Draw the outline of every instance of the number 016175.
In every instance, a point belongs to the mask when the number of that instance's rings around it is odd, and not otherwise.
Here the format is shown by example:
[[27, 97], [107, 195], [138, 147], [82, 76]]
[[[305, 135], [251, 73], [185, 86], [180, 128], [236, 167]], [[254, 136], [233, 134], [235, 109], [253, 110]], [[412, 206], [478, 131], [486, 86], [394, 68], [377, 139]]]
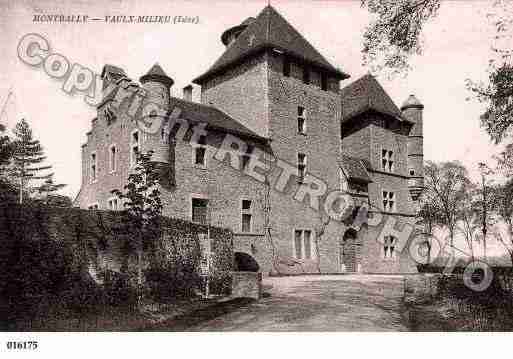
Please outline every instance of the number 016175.
[[36, 350], [38, 347], [38, 342], [36, 341], [8, 341], [7, 344], [7, 349], [12, 350]]

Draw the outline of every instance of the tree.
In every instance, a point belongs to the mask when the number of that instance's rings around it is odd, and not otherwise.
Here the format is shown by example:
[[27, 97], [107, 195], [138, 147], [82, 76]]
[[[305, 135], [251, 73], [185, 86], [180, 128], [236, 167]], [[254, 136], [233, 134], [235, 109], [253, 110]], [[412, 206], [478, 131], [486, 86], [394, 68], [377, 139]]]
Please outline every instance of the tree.
[[159, 182], [160, 177], [155, 162], [151, 162], [152, 150], [147, 153], [140, 153], [137, 155], [136, 166], [129, 175], [127, 184], [124, 187], [124, 192], [117, 190], [112, 191], [124, 204], [126, 218], [125, 223], [126, 232], [131, 234], [129, 236], [129, 248], [135, 248], [137, 254], [137, 265], [138, 297], [140, 301], [142, 290], [142, 255], [144, 250], [148, 249], [153, 253], [156, 238], [160, 238], [161, 234], [161, 222], [162, 206]]
[[3, 134], [5, 130], [4, 126], [0, 125], [0, 203], [14, 202], [16, 200], [15, 195], [15, 191], [9, 177], [9, 165], [11, 164], [13, 153], [12, 144], [8, 136]]
[[495, 192], [492, 187], [494, 183], [488, 179], [490, 175], [494, 173], [485, 163], [478, 163], [481, 179], [475, 190], [475, 197], [471, 207], [476, 217], [476, 224], [480, 229], [482, 234], [483, 248], [483, 255], [486, 261], [486, 248], [487, 234], [488, 230], [494, 223], [493, 209], [495, 200]]
[[463, 165], [457, 161], [437, 163], [428, 161], [425, 166], [425, 189], [424, 194], [429, 202], [440, 211], [440, 222], [448, 228], [450, 237], [450, 244], [454, 254], [454, 236], [457, 222], [459, 218], [459, 212], [471, 183], [468, 178], [467, 171]]
[[[439, 12], [441, 0], [401, 0], [393, 1], [371, 0], [362, 0], [362, 6], [367, 7], [370, 13], [375, 15], [375, 19], [367, 28], [364, 34], [363, 51], [364, 62], [369, 65], [375, 70], [389, 70], [395, 73], [406, 73], [409, 68], [409, 59], [413, 55], [422, 53], [422, 45], [421, 36], [424, 25], [431, 19], [435, 18]], [[466, 84], [467, 88], [475, 95], [476, 99], [486, 105], [486, 109], [481, 118], [481, 125], [496, 143], [500, 142], [511, 134], [513, 119], [513, 66], [512, 62], [513, 26], [513, 7], [510, 0], [495, 0], [487, 16], [488, 20], [494, 27], [495, 35], [491, 41], [491, 49], [487, 83], [477, 82], [467, 79]]]
[[437, 207], [438, 202], [431, 200], [427, 192], [423, 192], [420, 197], [420, 208], [417, 214], [417, 223], [424, 226], [424, 234], [428, 234], [428, 239], [426, 240], [427, 252], [427, 263], [431, 263], [431, 250], [432, 246], [431, 239], [433, 236], [433, 231], [436, 226], [442, 224], [443, 220], [441, 214], [441, 209]]
[[19, 203], [23, 203], [24, 192], [30, 194], [40, 187], [31, 187], [29, 182], [36, 180], [49, 180], [53, 175], [52, 173], [40, 175], [41, 172], [52, 168], [49, 166], [37, 166], [45, 160], [44, 152], [39, 140], [34, 139], [32, 131], [28, 123], [23, 118], [16, 126], [14, 130], [15, 138], [13, 142], [13, 149], [14, 153], [13, 157], [12, 174], [14, 178], [18, 183]]
[[422, 53], [422, 42], [420, 38], [424, 24], [429, 20], [437, 16], [440, 5], [440, 0], [401, 0], [393, 1], [371, 0], [362, 0], [362, 6], [366, 6], [371, 14], [376, 16], [364, 33], [363, 52], [364, 62], [377, 70], [389, 69], [395, 72], [403, 72], [409, 69], [408, 61], [411, 55]]
[[476, 212], [475, 199], [477, 194], [477, 190], [475, 184], [470, 184], [467, 189], [463, 194], [461, 202], [459, 204], [457, 217], [461, 225], [459, 228], [463, 235], [469, 249], [471, 253], [471, 257], [472, 263], [475, 259], [474, 250], [474, 241], [476, 241], [475, 232], [476, 234]]
[[53, 176], [49, 177], [51, 178], [46, 179], [42, 185], [36, 189], [41, 200], [46, 205], [53, 205], [69, 207], [67, 206], [69, 198], [65, 196], [57, 196], [53, 193], [59, 190], [66, 186], [65, 184], [54, 184], [53, 180]]
[[500, 234], [495, 237], [502, 243], [509, 255], [513, 265], [513, 179], [509, 179], [505, 184], [499, 184], [494, 187], [495, 198], [494, 205], [494, 209], [500, 219], [506, 223], [508, 230], [508, 238], [503, 238]]

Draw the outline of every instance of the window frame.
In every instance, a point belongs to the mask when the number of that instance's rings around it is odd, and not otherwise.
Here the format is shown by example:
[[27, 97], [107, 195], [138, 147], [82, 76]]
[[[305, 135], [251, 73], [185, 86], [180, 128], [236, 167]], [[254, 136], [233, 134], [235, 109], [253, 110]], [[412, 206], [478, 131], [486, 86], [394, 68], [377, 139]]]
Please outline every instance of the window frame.
[[[109, 166], [109, 173], [112, 174], [116, 172], [117, 171], [118, 157], [118, 153], [119, 153], [117, 145], [114, 143], [109, 146], [108, 158]], [[114, 161], [111, 160], [113, 160], [112, 155], [112, 149], [114, 149], [115, 150]], [[114, 167], [113, 165], [114, 163]]]
[[[138, 129], [135, 129], [130, 132], [130, 168], [136, 167], [135, 166], [137, 162], [137, 159], [134, 153], [133, 149], [138, 146], [138, 154], [142, 153], [142, 140], [140, 132]], [[134, 143], [134, 134], [136, 134], [137, 132], [137, 143]]]
[[[307, 173], [307, 156], [305, 153], [299, 152], [297, 154], [297, 167], [296, 165], [298, 183], [303, 183], [306, 177]], [[303, 156], [303, 160], [304, 160], [301, 164], [300, 160], [300, 156]], [[302, 166], [302, 170], [301, 172], [300, 166]]]
[[[382, 259], [386, 261], [395, 261], [397, 258], [397, 253], [396, 249], [397, 245], [397, 239], [395, 236], [391, 235], [387, 235], [382, 238], [384, 239], [382, 247]], [[388, 245], [387, 243], [387, 239], [391, 239], [390, 243]], [[387, 252], [391, 254], [387, 255]]]
[[[381, 159], [381, 168], [382, 172], [391, 173], [395, 173], [395, 152], [394, 150], [383, 147], [381, 147], [380, 157]], [[385, 150], [385, 156], [383, 153]]]
[[[192, 151], [192, 164], [196, 167], [205, 169], [208, 165], [208, 160], [207, 156], [208, 150], [207, 139], [205, 135], [201, 135], [197, 143], [192, 143], [191, 141]], [[203, 163], [196, 163], [197, 155], [197, 151], [198, 149], [202, 149], [204, 151], [203, 156]], [[204, 138], [204, 143], [202, 143], [202, 138]]]
[[[113, 197], [109, 197], [107, 201], [108, 205], [108, 210], [113, 211], [118, 211], [119, 209], [120, 199], [118, 197], [114, 196]], [[111, 203], [111, 201], [116, 201], [116, 208], [112, 208]]]
[[[189, 217], [191, 222], [199, 224], [208, 225], [210, 220], [209, 217], [209, 204], [210, 200], [209, 200], [208, 196], [202, 194], [194, 193], [190, 195], [189, 204]], [[207, 204], [206, 207], [206, 223], [204, 224], [200, 222], [195, 222], [193, 216], [194, 211], [193, 210], [193, 201], [194, 199], [205, 200]]]
[[[295, 228], [292, 232], [293, 258], [300, 260], [314, 260], [318, 257], [315, 251], [314, 238], [314, 231], [309, 228]], [[301, 233], [300, 238], [300, 242], [301, 246], [300, 251], [300, 259], [297, 255], [297, 251], [298, 249], [296, 243], [296, 235], [297, 231]], [[305, 234], [307, 231], [309, 234], [309, 251], [310, 255], [309, 258], [306, 257]]]
[[[381, 194], [382, 194], [382, 198], [383, 210], [385, 212], [395, 213], [397, 210], [397, 200], [396, 193], [395, 191], [391, 191], [387, 189], [382, 189]], [[390, 202], [392, 202], [392, 204], [390, 207]], [[391, 194], [392, 196], [389, 195]]]
[[[298, 104], [297, 109], [297, 133], [301, 135], [307, 135], [307, 111], [305, 107], [303, 106], [299, 106]], [[301, 119], [303, 125], [301, 131], [299, 125]], [[302, 109], [301, 114], [300, 113], [300, 109]]]
[[[254, 231], [253, 214], [254, 200], [250, 198], [244, 197], [240, 199], [240, 233], [250, 234], [255, 232]], [[249, 227], [249, 231], [244, 231], [243, 221], [244, 215], [248, 215], [250, 216]], [[250, 203], [250, 207], [246, 209], [244, 207], [244, 201], [249, 201]]]
[[[89, 181], [92, 185], [92, 183], [96, 183], [98, 180], [98, 156], [96, 151], [92, 151], [89, 155]], [[94, 164], [93, 161], [93, 155], [94, 157]], [[93, 168], [94, 165], [94, 170]], [[94, 172], [94, 177], [93, 175]]]

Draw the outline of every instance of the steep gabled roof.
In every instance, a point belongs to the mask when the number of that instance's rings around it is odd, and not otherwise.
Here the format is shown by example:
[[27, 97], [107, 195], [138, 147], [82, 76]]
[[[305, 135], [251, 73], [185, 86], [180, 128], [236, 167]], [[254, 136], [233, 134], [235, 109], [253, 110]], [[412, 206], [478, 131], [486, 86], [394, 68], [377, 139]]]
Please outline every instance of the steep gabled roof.
[[180, 117], [188, 121], [200, 123], [207, 123], [207, 129], [217, 130], [241, 136], [249, 137], [261, 141], [267, 141], [267, 139], [259, 135], [246, 127], [222, 111], [212, 106], [202, 104], [183, 100], [178, 98], [172, 97], [170, 100], [171, 108], [178, 107], [181, 111]]
[[342, 121], [346, 121], [353, 117], [363, 113], [367, 111], [372, 110], [403, 120], [401, 116], [401, 112], [376, 79], [371, 74], [367, 74], [345, 87], [341, 90], [342, 106]]
[[366, 169], [367, 165], [363, 160], [345, 155], [341, 155], [341, 161], [339, 161], [340, 166], [344, 172], [344, 173], [349, 180], [366, 183], [372, 182], [369, 174]]
[[341, 79], [348, 78], [349, 76], [333, 67], [294, 27], [287, 22], [273, 7], [269, 5], [262, 10], [258, 16], [237, 38], [225, 51], [222, 55], [207, 72], [195, 79], [193, 82], [199, 84], [213, 75], [240, 61], [249, 56], [269, 48], [276, 48], [293, 57], [329, 72]]

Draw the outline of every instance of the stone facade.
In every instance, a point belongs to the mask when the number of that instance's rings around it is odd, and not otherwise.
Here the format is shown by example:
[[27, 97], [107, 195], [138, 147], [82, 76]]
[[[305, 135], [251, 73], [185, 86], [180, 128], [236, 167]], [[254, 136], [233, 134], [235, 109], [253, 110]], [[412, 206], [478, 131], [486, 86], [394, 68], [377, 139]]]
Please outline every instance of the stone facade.
[[[344, 90], [340, 91], [340, 81], [348, 76], [321, 62], [315, 51], [303, 44], [304, 56], [299, 58], [296, 49], [284, 49], [282, 45], [270, 46], [268, 42], [251, 52], [237, 58], [232, 52], [244, 48], [249, 32], [250, 46], [255, 38], [252, 34], [265, 19], [274, 19], [273, 26], [285, 22], [271, 7], [266, 7], [260, 15], [243, 27], [239, 26], [223, 57], [235, 58], [229, 65], [215, 66], [196, 81], [201, 87], [201, 105], [181, 100], [176, 106], [195, 108], [185, 120], [207, 123], [205, 165], [195, 164], [196, 144], [191, 141], [191, 128], [182, 139], [174, 133], [149, 135], [138, 129], [136, 122], [125, 113], [127, 108], [114, 106], [116, 114], [115, 122], [108, 119], [104, 110], [115, 103], [115, 98], [107, 98], [98, 108], [98, 114], [82, 148], [82, 187], [75, 204], [85, 209], [95, 204], [101, 209], [109, 209], [112, 189], [122, 189], [129, 173], [135, 132], [139, 151], [155, 150], [157, 158], [168, 170], [162, 184], [164, 215], [191, 221], [193, 198], [208, 200], [208, 221], [213, 225], [230, 228], [234, 233], [234, 250], [247, 253], [256, 259], [263, 273], [293, 274], [298, 273], [382, 272], [391, 273], [417, 271], [406, 251], [391, 254], [390, 245], [379, 242], [382, 226], [356, 225], [350, 221], [328, 220], [323, 204], [329, 192], [341, 190], [341, 160], [343, 153], [364, 165], [370, 181], [362, 182], [349, 178], [347, 190], [358, 206], [365, 205], [386, 218], [392, 217], [401, 224], [413, 222], [416, 210], [411, 184], [421, 187], [422, 125], [420, 103], [408, 102], [402, 115], [392, 102], [394, 114], [377, 106], [370, 107], [349, 116], [344, 116]], [[253, 149], [252, 155], [271, 169], [261, 175], [266, 181], [260, 181], [247, 174], [251, 171], [240, 163], [234, 168], [231, 155], [217, 157], [227, 135], [235, 136]], [[144, 76], [143, 87], [152, 93], [164, 93], [151, 99], [170, 112], [177, 100], [169, 97], [169, 85], [173, 81], [157, 66]], [[393, 151], [393, 170], [383, 170], [383, 150]], [[277, 162], [295, 169], [286, 184], [282, 183], [284, 171]], [[383, 192], [393, 193], [394, 208], [384, 208]], [[305, 163], [306, 176], [301, 182], [297, 170], [300, 159]], [[118, 150], [115, 170], [111, 170], [112, 145]], [[317, 180], [326, 185], [322, 195], [316, 196]], [[242, 217], [251, 214], [250, 226], [244, 229]], [[304, 119], [304, 131], [299, 131], [298, 116]], [[224, 122], [212, 118], [215, 109]], [[409, 175], [411, 167], [415, 167], [415, 176]], [[413, 127], [415, 137], [409, 137]]]

